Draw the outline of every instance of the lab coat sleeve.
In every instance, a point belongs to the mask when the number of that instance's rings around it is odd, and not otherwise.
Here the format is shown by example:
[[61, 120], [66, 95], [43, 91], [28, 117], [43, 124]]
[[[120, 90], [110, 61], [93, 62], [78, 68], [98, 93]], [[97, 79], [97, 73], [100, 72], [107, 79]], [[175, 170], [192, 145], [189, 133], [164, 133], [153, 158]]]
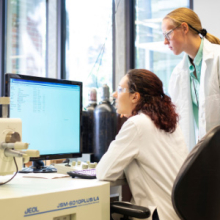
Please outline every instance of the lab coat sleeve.
[[135, 159], [139, 152], [138, 145], [138, 133], [136, 125], [131, 121], [129, 120], [125, 122], [115, 140], [111, 142], [107, 152], [105, 153], [98, 164], [96, 168], [96, 173], [97, 179], [102, 180], [106, 180], [113, 181], [117, 180], [120, 176], [122, 176], [124, 168], [133, 160]]

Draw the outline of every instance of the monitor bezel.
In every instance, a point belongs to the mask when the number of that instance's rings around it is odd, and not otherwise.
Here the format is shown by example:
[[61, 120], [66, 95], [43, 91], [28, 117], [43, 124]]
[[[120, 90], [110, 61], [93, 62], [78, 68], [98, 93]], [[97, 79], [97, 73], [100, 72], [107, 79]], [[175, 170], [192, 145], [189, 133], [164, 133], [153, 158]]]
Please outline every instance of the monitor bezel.
[[[80, 152], [78, 153], [74, 153], [54, 154], [50, 154], [40, 155], [40, 157], [34, 157], [30, 158], [30, 161], [43, 160], [52, 160], [59, 159], [74, 158], [81, 157], [82, 155], [82, 100], [83, 86], [82, 82], [69, 80], [60, 79], [43, 77], [34, 76], [17, 74], [10, 73], [6, 73], [5, 76], [5, 95], [6, 97], [10, 97], [10, 79], [19, 79], [37, 81], [48, 82], [65, 84], [74, 85], [79, 85], [80, 87]], [[9, 108], [8, 111], [8, 115], [10, 118], [9, 112]]]

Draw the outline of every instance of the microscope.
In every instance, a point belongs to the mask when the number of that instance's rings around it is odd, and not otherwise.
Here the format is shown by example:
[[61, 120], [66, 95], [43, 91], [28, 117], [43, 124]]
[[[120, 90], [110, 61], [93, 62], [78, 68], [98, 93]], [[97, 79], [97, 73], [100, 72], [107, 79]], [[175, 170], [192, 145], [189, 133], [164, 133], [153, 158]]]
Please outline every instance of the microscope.
[[29, 162], [30, 157], [39, 157], [39, 151], [37, 150], [28, 150], [28, 148], [29, 144], [21, 142], [22, 140], [22, 122], [20, 119], [12, 118], [8, 118], [8, 107], [10, 103], [10, 98], [8, 97], [0, 97], [0, 105], [2, 105], [2, 118], [0, 118], [0, 176], [9, 175], [22, 169], [23, 163], [25, 163]]

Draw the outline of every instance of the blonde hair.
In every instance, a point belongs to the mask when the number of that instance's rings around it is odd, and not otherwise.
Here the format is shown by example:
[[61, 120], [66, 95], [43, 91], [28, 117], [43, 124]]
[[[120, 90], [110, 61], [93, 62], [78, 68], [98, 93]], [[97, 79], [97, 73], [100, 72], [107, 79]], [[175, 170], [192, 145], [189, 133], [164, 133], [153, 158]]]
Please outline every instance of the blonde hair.
[[186, 22], [190, 28], [190, 32], [191, 31], [195, 34], [200, 34], [202, 35], [208, 40], [212, 43], [216, 44], [220, 44], [220, 39], [208, 33], [207, 32], [206, 30], [202, 28], [202, 25], [200, 20], [197, 14], [192, 10], [191, 9], [182, 7], [183, 8], [178, 8], [172, 11], [165, 16], [164, 19], [171, 19], [174, 23], [174, 24], [178, 25], [184, 22]]

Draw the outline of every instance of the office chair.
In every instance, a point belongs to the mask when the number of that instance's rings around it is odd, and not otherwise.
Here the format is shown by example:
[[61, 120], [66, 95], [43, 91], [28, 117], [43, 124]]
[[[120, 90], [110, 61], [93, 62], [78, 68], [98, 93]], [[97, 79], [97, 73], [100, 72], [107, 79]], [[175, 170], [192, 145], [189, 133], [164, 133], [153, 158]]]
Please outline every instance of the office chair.
[[[172, 200], [173, 206], [177, 214], [181, 220], [220, 220], [220, 210], [219, 212], [220, 205], [220, 126], [217, 126], [207, 133], [198, 143], [192, 150], [186, 159], [181, 168], [175, 180], [172, 191]], [[117, 204], [111, 203], [111, 213], [116, 212], [128, 216], [129, 214], [125, 207], [120, 208], [119, 201]], [[140, 209], [137, 205], [135, 212]], [[132, 210], [128, 210], [132, 212], [131, 217], [134, 216]]]

